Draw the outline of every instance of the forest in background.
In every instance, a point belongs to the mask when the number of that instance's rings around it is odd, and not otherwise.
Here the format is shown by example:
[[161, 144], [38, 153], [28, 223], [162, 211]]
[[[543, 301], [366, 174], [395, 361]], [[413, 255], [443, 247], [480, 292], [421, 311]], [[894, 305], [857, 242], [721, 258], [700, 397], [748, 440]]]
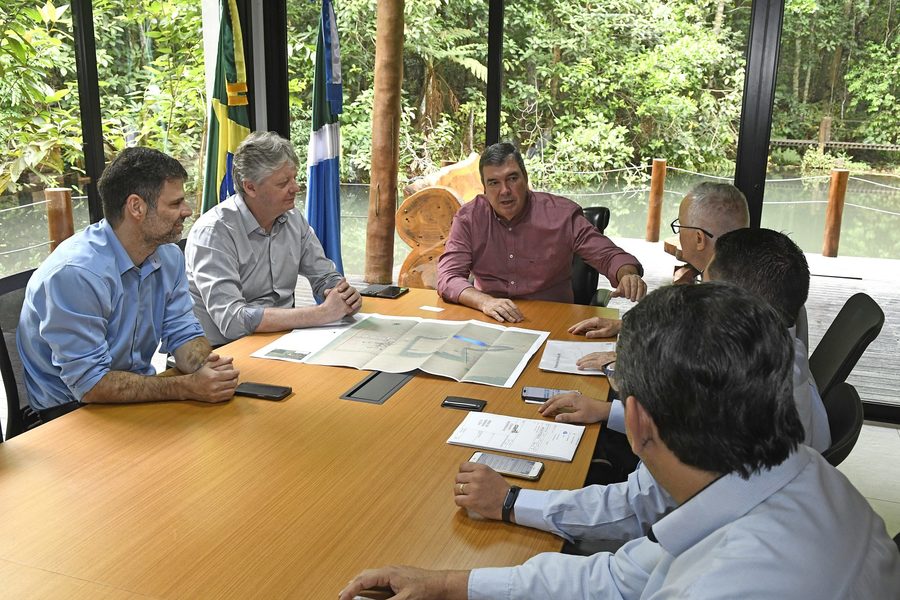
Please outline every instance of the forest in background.
[[[517, 142], [529, 158], [529, 167], [545, 184], [590, 184], [597, 172], [667, 157], [670, 165], [720, 175], [733, 173], [751, 2], [715, 0], [636, 0], [566, 1], [507, 2], [504, 44], [504, 81], [501, 136]], [[832, 140], [900, 144], [900, 21], [893, 0], [787, 0], [772, 137], [815, 139], [823, 117], [832, 117]], [[104, 137], [109, 157], [128, 144], [155, 146], [178, 157], [193, 175], [198, 173], [206, 112], [200, 9], [198, 0], [93, 0]], [[4, 0], [0, 22], [0, 193], [37, 186], [81, 169], [81, 139], [70, 12], [66, 3], [58, 1]], [[484, 136], [487, 16], [487, 0], [407, 0], [401, 138], [401, 176], [413, 177], [481, 149]], [[376, 0], [336, 0], [335, 5], [341, 37], [344, 89], [342, 180], [352, 182], [368, 181]], [[290, 2], [288, 39], [292, 139], [302, 155], [309, 135], [314, 52], [320, 6], [314, 2]], [[772, 165], [826, 170], [836, 163], [859, 169], [895, 170], [900, 160], [898, 153], [841, 153], [772, 148]]]

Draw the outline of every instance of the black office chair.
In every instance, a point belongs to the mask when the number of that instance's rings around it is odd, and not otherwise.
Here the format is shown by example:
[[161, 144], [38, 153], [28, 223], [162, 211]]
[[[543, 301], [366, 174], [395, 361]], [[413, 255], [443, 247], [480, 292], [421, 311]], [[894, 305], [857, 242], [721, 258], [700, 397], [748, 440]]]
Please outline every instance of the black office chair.
[[822, 398], [827, 414], [832, 441], [831, 446], [822, 453], [823, 457], [833, 466], [839, 465], [849, 454], [858, 440], [863, 423], [863, 407], [859, 394], [853, 386], [845, 382], [839, 382]]
[[899, 551], [900, 549], [900, 533], [899, 533], [893, 538], [898, 548]]
[[3, 343], [0, 347], [0, 370], [7, 399], [8, 417], [5, 439], [10, 439], [36, 425], [38, 420], [29, 409], [27, 394], [24, 383], [24, 372], [16, 344], [16, 332], [25, 294], [25, 288], [34, 271], [32, 269], [0, 279], [0, 331], [3, 337]]
[[[606, 306], [609, 300], [609, 290], [598, 290], [599, 273], [592, 267], [583, 261], [581, 257], [576, 254], [573, 258], [571, 279], [574, 297], [574, 303], [583, 305]], [[606, 207], [588, 207], [583, 209], [584, 216], [603, 234], [610, 220], [610, 210]]]
[[845, 380], [867, 347], [879, 334], [884, 323], [884, 313], [875, 301], [865, 293], [857, 293], [848, 299], [831, 324], [809, 359], [809, 366], [823, 399], [835, 385]]

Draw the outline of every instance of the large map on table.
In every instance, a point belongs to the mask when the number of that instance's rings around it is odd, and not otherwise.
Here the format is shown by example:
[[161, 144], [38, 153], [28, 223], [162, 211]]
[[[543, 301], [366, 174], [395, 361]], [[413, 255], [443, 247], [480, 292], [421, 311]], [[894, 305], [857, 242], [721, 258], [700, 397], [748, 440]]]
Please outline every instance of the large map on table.
[[395, 373], [406, 372], [417, 369], [459, 381], [502, 387], [511, 387], [528, 362], [548, 336], [548, 332], [496, 325], [475, 321], [447, 321], [417, 318], [371, 315], [346, 330], [318, 351], [305, 359], [305, 363], [336, 366], [344, 366]]

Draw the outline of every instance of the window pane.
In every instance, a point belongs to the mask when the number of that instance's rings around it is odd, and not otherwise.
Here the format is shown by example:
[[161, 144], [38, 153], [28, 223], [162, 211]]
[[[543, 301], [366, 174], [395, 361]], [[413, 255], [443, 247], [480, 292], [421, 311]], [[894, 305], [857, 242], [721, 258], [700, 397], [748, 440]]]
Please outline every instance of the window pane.
[[[856, 387], [864, 401], [900, 405], [894, 391], [900, 383], [893, 367], [897, 333], [889, 308], [896, 303], [896, 259], [900, 259], [900, 141], [900, 15], [893, 0], [818, 0], [814, 1], [787, 0], [785, 13], [770, 150], [770, 161], [761, 225], [788, 233], [809, 255], [812, 276], [808, 303], [810, 351], [814, 349], [846, 299], [859, 290], [870, 294], [888, 314], [884, 328], [860, 359], [847, 381]], [[822, 258], [831, 173], [833, 168], [849, 170], [837, 258]]]
[[746, 36], [749, 26], [750, 3], [717, 1], [581, 2], [540, 1], [507, 3], [504, 54], [506, 71], [503, 101], [502, 137], [518, 142], [527, 159], [532, 188], [560, 193], [584, 205], [607, 205], [612, 211], [609, 234], [630, 237], [643, 237], [646, 221], [648, 176], [646, 169], [626, 169], [649, 165], [653, 158], [665, 158], [669, 166], [662, 222], [675, 218], [682, 193], [694, 183], [718, 175], [732, 181], [743, 85]]
[[[0, 213], [0, 277], [34, 267], [46, 257], [49, 251], [47, 220], [43, 189], [49, 187], [74, 187], [76, 197], [82, 185], [83, 163], [80, 119], [71, 16], [66, 1], [49, 2], [30, 0], [4, 0], [0, 21], [0, 123]], [[76, 229], [87, 224], [86, 202], [76, 200], [74, 210]]]
[[[400, 132], [400, 190], [408, 179], [436, 170], [446, 161], [454, 162], [482, 149], [484, 137], [488, 2], [481, 0], [425, 0], [406, 3], [403, 87]], [[348, 274], [363, 273], [370, 164], [375, 44], [376, 2], [343, 2], [335, 6], [340, 37], [344, 99], [344, 111], [341, 116], [342, 240], [344, 267]], [[291, 95], [292, 139], [301, 156], [305, 156], [311, 127], [313, 65], [320, 3], [295, 2], [288, 5], [289, 72]], [[394, 262], [398, 268], [411, 249], [397, 237]], [[305, 192], [301, 192], [299, 206], [305, 201]]]
[[201, 3], [195, 0], [140, 0], [128, 2], [124, 0], [94, 0], [93, 5], [104, 141], [106, 145], [107, 161], [127, 146], [145, 146], [157, 149], [178, 158], [189, 174], [184, 189], [195, 213], [185, 227], [185, 233], [197, 215], [202, 189], [202, 159], [201, 151], [206, 115]]

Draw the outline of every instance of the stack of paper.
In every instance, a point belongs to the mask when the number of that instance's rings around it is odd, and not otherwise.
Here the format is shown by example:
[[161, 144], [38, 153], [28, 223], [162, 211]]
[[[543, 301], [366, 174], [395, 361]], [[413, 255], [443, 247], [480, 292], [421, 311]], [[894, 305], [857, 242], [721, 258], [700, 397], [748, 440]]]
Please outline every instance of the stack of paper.
[[470, 412], [446, 442], [450, 444], [509, 452], [539, 458], [571, 462], [584, 431], [584, 426], [559, 423], [552, 421], [519, 418], [488, 413]]
[[539, 364], [540, 370], [586, 375], [602, 375], [601, 370], [580, 370], [576, 364], [579, 359], [591, 353], [608, 352], [615, 351], [615, 342], [573, 342], [554, 340], [548, 340]]

